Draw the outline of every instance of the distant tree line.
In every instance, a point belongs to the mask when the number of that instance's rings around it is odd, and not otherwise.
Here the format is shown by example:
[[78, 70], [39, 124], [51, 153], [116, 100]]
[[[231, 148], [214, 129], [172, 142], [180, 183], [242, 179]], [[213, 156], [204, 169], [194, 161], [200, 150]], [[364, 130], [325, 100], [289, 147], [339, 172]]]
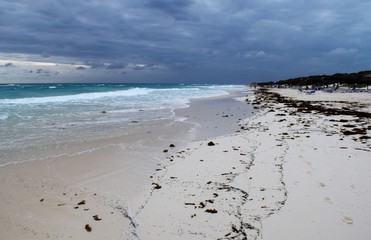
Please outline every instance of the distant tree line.
[[271, 86], [275, 85], [298, 86], [309, 86], [307, 85], [316, 86], [325, 86], [333, 84], [336, 84], [352, 86], [366, 86], [371, 85], [371, 71], [363, 71], [356, 73], [338, 73], [331, 75], [319, 75], [303, 77], [293, 78], [285, 80], [280, 80], [276, 82], [267, 82], [253, 83], [256, 85], [261, 86], [265, 86], [269, 85]]

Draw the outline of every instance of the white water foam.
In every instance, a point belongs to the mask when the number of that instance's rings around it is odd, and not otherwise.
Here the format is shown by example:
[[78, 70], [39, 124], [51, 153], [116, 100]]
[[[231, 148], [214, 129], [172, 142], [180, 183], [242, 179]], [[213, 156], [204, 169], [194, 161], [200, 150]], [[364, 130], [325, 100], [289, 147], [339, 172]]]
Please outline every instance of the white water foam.
[[[12, 151], [46, 145], [50, 142], [62, 141], [82, 137], [88, 139], [93, 135], [104, 134], [124, 129], [135, 123], [154, 121], [161, 119], [174, 119], [174, 109], [187, 108], [191, 100], [197, 98], [214, 97], [228, 94], [228, 91], [236, 91], [243, 90], [245, 86], [231, 86], [189, 85], [185, 87], [167, 87], [159, 88], [141, 87], [122, 90], [88, 93], [73, 94], [61, 96], [50, 96], [9, 99], [0, 99], [0, 148]], [[0, 151], [0, 164], [14, 161], [18, 159], [6, 155], [5, 151]]]
[[149, 94], [153, 89], [141, 88], [134, 88], [127, 90], [122, 90], [106, 92], [85, 93], [70, 95], [60, 96], [38, 97], [27, 98], [11, 99], [1, 99], [0, 104], [38, 104], [50, 103], [73, 102], [77, 102], [82, 101], [99, 99], [103, 98], [125, 97], [144, 95]]
[[0, 114], [0, 121], [3, 121], [9, 118], [10, 117], [6, 114]]

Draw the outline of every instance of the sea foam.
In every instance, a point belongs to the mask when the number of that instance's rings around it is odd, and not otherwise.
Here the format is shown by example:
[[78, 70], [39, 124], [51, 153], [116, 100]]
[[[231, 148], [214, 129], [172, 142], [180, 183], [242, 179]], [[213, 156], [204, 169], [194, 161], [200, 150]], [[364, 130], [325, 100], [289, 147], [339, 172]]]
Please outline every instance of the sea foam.
[[100, 99], [105, 98], [124, 97], [128, 97], [140, 95], [144, 95], [149, 93], [153, 90], [144, 88], [135, 88], [133, 89], [104, 92], [84, 93], [68, 95], [58, 96], [36, 97], [25, 98], [9, 99], [0, 99], [0, 104], [38, 104], [51, 103], [74, 102], [78, 102], [82, 101]]

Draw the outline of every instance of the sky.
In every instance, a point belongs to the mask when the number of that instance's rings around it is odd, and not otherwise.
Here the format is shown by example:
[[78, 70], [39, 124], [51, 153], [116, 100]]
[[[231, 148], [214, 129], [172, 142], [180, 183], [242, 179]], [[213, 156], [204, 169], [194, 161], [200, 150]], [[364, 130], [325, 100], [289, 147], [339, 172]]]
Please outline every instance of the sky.
[[116, 82], [197, 83], [232, 83], [243, 84], [252, 82], [273, 81], [302, 76], [354, 72], [371, 69], [371, 0], [112, 0], [33, 0], [0, 0], [0, 83], [77, 82]]

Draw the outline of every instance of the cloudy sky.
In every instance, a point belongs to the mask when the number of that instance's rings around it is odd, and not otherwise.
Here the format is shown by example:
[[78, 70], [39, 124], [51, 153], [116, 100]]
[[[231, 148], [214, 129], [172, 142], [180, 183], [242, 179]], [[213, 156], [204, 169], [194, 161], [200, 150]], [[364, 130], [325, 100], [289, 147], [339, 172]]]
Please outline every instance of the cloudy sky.
[[332, 74], [338, 72], [353, 72], [371, 69], [371, 0], [103, 0], [0, 0], [0, 83], [11, 82], [126, 82], [245, 83], [256, 81], [274, 81], [287, 78], [317, 74]]

